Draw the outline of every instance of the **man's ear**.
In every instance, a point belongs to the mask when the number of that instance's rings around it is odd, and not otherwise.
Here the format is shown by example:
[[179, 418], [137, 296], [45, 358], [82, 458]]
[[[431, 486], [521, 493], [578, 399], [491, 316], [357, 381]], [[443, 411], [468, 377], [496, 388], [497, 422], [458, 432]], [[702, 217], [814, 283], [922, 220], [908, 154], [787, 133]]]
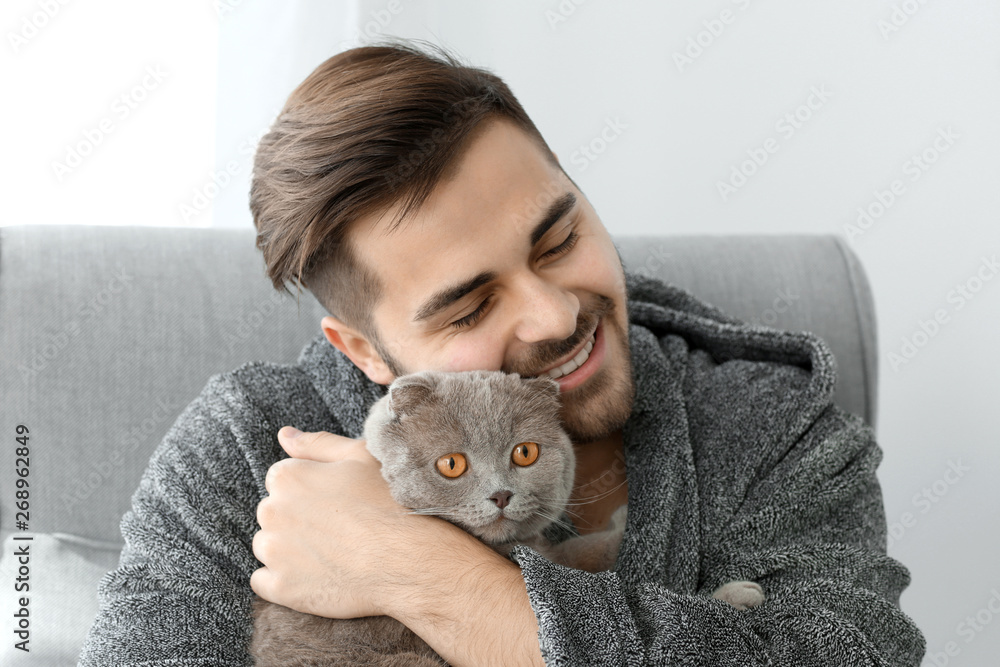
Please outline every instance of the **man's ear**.
[[362, 335], [354, 329], [333, 316], [326, 316], [321, 321], [321, 328], [328, 341], [346, 356], [375, 383], [383, 385], [388, 385], [396, 378], [386, 365], [369, 341]]

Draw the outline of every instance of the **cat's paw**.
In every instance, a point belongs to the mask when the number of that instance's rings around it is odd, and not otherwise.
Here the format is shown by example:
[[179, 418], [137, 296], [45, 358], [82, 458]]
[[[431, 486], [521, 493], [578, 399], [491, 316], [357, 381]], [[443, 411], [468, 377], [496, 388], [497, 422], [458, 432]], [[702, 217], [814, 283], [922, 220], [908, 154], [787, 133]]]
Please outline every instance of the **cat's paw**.
[[611, 516], [607, 530], [622, 533], [624, 530], [627, 519], [627, 504], [622, 504]]
[[723, 600], [737, 609], [743, 610], [757, 606], [764, 602], [765, 598], [762, 588], [757, 583], [750, 581], [733, 581], [725, 584], [714, 591], [712, 597]]

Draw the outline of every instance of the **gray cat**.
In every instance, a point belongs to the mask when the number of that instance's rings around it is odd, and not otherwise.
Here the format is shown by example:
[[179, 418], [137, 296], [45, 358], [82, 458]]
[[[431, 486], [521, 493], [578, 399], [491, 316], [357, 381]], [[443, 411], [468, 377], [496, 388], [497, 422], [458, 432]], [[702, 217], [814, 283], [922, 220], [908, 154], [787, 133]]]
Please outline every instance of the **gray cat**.
[[[367, 448], [381, 464], [381, 471], [396, 502], [418, 514], [440, 516], [469, 532], [506, 557], [516, 544], [527, 544], [555, 563], [596, 573], [614, 567], [627, 516], [627, 504], [618, 508], [605, 531], [575, 537], [566, 510], [573, 489], [575, 458], [572, 442], [559, 423], [559, 384], [547, 377], [529, 378], [497, 371], [471, 371], [452, 373], [425, 371], [397, 378], [370, 410], [363, 433]], [[327, 665], [438, 666], [447, 664], [418, 636], [392, 617], [378, 616], [353, 619], [331, 619], [305, 614], [255, 597], [253, 606], [254, 628], [250, 649], [257, 665], [301, 667]], [[725, 584], [712, 595], [742, 609], [762, 603], [762, 589], [753, 582], [736, 581]]]

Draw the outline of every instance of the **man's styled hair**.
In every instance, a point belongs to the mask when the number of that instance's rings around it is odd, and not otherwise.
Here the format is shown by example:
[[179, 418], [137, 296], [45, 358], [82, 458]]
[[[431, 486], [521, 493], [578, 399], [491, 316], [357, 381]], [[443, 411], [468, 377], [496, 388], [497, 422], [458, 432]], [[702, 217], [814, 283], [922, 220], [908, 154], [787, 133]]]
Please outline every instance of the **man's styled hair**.
[[350, 223], [362, 216], [381, 213], [379, 221], [390, 206], [401, 201], [401, 209], [388, 228], [392, 230], [421, 205], [439, 181], [449, 178], [476, 127], [485, 119], [508, 118], [535, 140], [553, 165], [559, 166], [543, 138], [507, 85], [490, 71], [461, 64], [455, 56], [431, 43], [423, 51], [411, 41], [395, 40], [391, 43], [350, 49], [325, 60], [292, 93], [255, 152], [249, 207], [257, 230], [256, 245], [262, 251], [268, 276], [277, 290], [288, 292], [287, 281], [306, 287], [331, 314], [360, 331], [386, 359], [371, 315], [385, 288], [371, 269], [361, 262], [344, 233]]

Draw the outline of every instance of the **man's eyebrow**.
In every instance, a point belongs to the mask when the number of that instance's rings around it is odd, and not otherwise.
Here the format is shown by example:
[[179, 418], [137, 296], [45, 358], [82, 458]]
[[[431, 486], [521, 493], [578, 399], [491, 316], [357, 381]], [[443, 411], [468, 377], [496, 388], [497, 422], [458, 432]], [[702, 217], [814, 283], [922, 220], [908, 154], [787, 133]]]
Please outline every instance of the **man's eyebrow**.
[[[422, 322], [432, 317], [437, 313], [484, 285], [497, 279], [498, 275], [495, 271], [484, 271], [471, 278], [440, 290], [424, 302], [413, 319], [414, 323]], [[578, 200], [572, 192], [568, 192], [554, 201], [545, 212], [544, 216], [531, 232], [531, 247], [535, 246], [550, 228], [571, 210]]]
[[496, 280], [498, 273], [491, 271], [484, 271], [472, 278], [440, 290], [427, 300], [419, 310], [414, 318], [413, 322], [420, 322], [430, 318], [438, 312], [452, 304], [483, 285]]
[[531, 247], [535, 246], [548, 230], [571, 209], [576, 203], [575, 193], [567, 192], [552, 203], [546, 212], [544, 217], [536, 226], [533, 230], [531, 236]]

